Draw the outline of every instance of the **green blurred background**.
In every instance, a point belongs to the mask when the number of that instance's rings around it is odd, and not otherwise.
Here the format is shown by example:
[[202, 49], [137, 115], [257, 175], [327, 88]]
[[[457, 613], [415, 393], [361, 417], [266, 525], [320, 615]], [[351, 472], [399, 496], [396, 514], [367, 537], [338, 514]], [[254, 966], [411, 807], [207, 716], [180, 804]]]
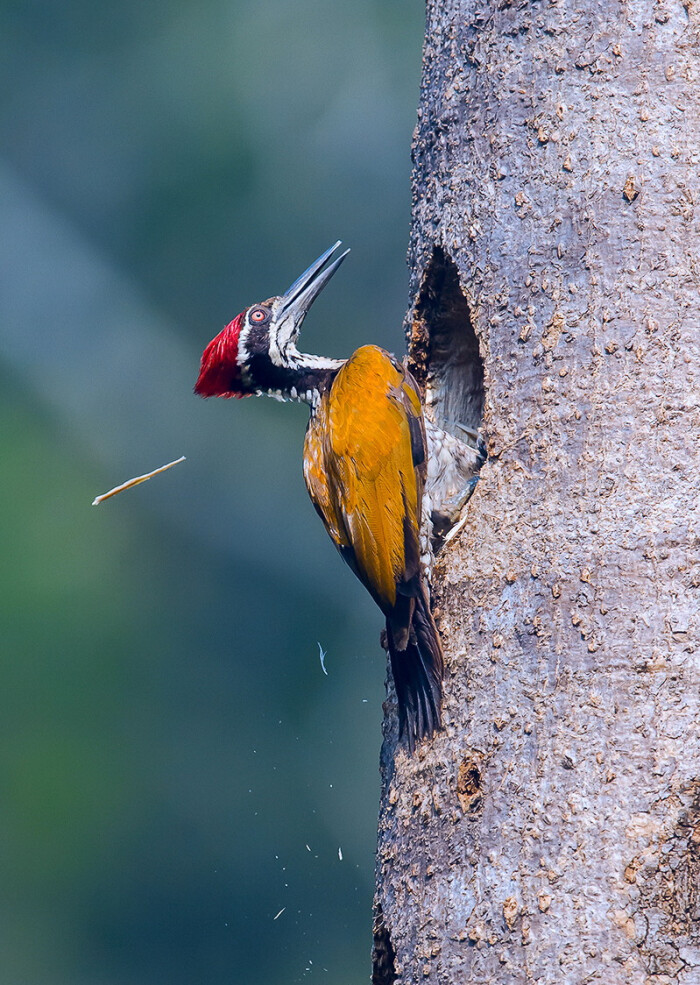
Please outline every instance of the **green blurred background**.
[[[410, 145], [418, 93], [424, 9], [404, 0], [106, 1], [0, 3], [0, 376], [1, 524], [0, 690], [0, 985], [199, 985], [366, 981], [370, 971], [371, 907], [384, 673], [377, 611], [335, 553], [306, 496], [300, 469], [306, 408], [260, 400], [203, 402], [191, 395], [202, 348], [244, 305], [281, 291], [336, 237], [354, 251], [306, 323], [302, 347], [340, 357], [368, 340], [402, 350], [401, 323], [406, 304]], [[96, 493], [184, 453], [187, 463], [93, 510]]]

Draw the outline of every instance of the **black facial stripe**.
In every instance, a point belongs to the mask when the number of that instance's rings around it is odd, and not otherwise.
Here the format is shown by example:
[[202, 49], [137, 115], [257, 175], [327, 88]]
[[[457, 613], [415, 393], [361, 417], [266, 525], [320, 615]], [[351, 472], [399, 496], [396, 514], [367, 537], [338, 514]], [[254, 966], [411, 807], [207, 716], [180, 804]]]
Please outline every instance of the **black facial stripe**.
[[245, 338], [245, 346], [247, 351], [251, 357], [256, 357], [262, 355], [266, 355], [269, 351], [270, 342], [269, 335], [269, 327], [267, 323], [258, 324], [249, 322], [249, 328]]
[[274, 364], [270, 358], [268, 352], [255, 352], [248, 364], [248, 369], [255, 386], [264, 391], [280, 391], [284, 393], [289, 393], [293, 387], [300, 394], [316, 389], [323, 391], [329, 386], [338, 370], [319, 370], [315, 368], [293, 367], [281, 367]]

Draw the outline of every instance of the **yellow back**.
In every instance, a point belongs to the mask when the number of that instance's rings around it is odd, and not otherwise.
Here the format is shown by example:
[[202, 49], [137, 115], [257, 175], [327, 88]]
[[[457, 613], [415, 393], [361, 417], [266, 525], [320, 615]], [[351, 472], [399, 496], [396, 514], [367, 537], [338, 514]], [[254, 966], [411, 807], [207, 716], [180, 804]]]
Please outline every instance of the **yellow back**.
[[423, 477], [424, 437], [420, 399], [411, 376], [382, 349], [375, 346], [362, 346], [342, 367], [309, 424], [304, 450], [304, 474], [309, 493], [334, 543], [386, 613], [396, 604], [397, 585], [409, 582], [419, 573], [419, 527]]

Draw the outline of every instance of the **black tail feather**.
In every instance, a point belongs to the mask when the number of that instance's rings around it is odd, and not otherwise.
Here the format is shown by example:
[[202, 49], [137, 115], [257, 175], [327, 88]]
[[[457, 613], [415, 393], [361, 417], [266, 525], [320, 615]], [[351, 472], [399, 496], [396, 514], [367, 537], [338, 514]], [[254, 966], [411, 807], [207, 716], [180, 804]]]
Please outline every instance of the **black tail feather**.
[[441, 726], [442, 683], [444, 672], [444, 664], [439, 635], [425, 593], [422, 589], [416, 598], [408, 644], [404, 650], [397, 649], [394, 641], [391, 627], [387, 621], [387, 638], [392, 670], [398, 705], [399, 723], [399, 738], [406, 736], [410, 754], [414, 752], [415, 744], [423, 738], [432, 736]]

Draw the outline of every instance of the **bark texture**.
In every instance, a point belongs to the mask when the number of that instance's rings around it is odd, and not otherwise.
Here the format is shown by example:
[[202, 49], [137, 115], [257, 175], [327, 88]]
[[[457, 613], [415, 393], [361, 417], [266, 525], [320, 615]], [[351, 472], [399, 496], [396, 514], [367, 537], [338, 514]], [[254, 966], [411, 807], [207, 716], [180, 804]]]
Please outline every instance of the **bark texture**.
[[700, 18], [693, 3], [676, 0], [429, 0], [421, 102], [414, 146], [411, 351], [436, 419], [452, 430], [480, 424], [490, 452], [460, 534], [439, 554], [433, 591], [447, 660], [444, 731], [409, 757], [388, 727], [383, 750], [375, 925], [375, 984], [570, 983], [697, 985], [700, 981], [700, 536], [697, 511], [700, 492], [700, 231], [696, 204], [700, 189]]

